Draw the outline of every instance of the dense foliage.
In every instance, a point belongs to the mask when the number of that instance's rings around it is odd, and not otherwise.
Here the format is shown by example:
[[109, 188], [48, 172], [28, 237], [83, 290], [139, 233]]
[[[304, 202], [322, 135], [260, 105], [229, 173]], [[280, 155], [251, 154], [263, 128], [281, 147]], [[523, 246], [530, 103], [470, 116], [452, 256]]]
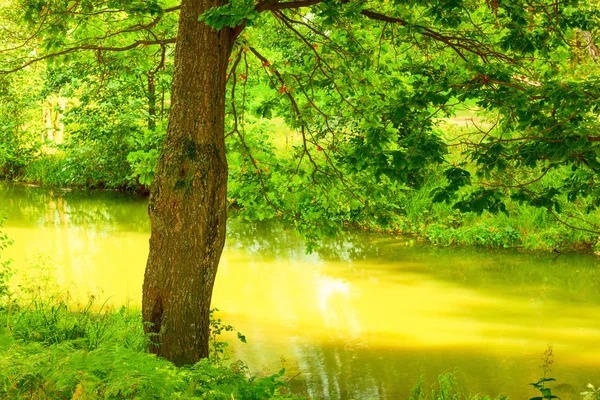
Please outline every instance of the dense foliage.
[[[237, 216], [251, 221], [282, 217], [311, 239], [333, 234], [348, 225], [415, 234], [440, 244], [469, 243], [496, 246], [555, 248], [564, 245], [595, 246], [598, 229], [596, 176], [598, 172], [597, 149], [597, 51], [593, 39], [599, 16], [594, 5], [571, 1], [564, 3], [477, 2], [384, 4], [323, 2], [308, 10], [275, 10], [267, 14], [245, 1], [208, 11], [202, 18], [214, 26], [246, 24], [230, 62], [227, 146], [230, 168], [229, 203]], [[0, 75], [3, 85], [0, 94], [0, 174], [6, 178], [50, 185], [119, 188], [146, 191], [152, 180], [168, 117], [177, 4], [150, 2], [114, 3], [94, 12], [96, 6], [77, 2], [65, 9], [61, 2], [3, 1], [0, 13], [5, 38], [1, 68], [15, 73]], [[80, 21], [92, 19], [112, 29], [104, 36]], [[40, 122], [39, 114], [46, 109], [55, 110], [53, 126]], [[64, 138], [60, 142], [47, 133], [63, 123]], [[535, 214], [542, 225], [522, 224]], [[583, 231], [579, 233], [560, 227], [560, 223]], [[530, 240], [532, 228], [541, 239]]]

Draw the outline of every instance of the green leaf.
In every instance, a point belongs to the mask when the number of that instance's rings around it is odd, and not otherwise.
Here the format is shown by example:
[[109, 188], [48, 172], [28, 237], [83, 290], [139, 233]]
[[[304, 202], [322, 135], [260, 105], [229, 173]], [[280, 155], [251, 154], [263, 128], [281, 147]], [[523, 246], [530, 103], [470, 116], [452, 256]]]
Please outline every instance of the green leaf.
[[237, 332], [237, 336], [240, 341], [244, 343], [247, 343], [246, 337], [239, 332]]

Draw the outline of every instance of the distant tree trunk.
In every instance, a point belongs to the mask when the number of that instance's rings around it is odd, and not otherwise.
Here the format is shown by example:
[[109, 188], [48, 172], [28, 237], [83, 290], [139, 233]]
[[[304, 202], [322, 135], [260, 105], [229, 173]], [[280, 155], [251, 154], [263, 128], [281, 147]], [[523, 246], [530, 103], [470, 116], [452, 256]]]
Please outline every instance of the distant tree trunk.
[[156, 127], [156, 117], [157, 113], [156, 104], [157, 97], [156, 94], [156, 89], [155, 74], [150, 70], [147, 74], [147, 82], [148, 104], [148, 129], [154, 131]]
[[213, 286], [225, 239], [227, 166], [224, 137], [225, 91], [227, 69], [233, 41], [230, 28], [215, 30], [198, 21], [198, 16], [206, 9], [223, 4], [218, 0], [183, 0], [181, 5], [172, 92], [172, 103], [168, 128], [151, 189], [149, 208], [151, 227], [150, 250], [143, 288], [143, 316], [146, 332], [155, 334], [151, 351], [172, 361], [177, 365], [189, 364], [208, 356], [209, 314]]
[[160, 112], [161, 122], [164, 118], [165, 110], [165, 89], [164, 84], [161, 88], [161, 114]]

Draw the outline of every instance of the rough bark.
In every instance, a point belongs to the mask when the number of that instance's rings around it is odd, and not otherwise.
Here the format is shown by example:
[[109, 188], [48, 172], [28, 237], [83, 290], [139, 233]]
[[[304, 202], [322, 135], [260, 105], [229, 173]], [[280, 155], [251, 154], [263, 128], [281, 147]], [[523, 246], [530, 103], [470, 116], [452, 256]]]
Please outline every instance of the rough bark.
[[220, 0], [183, 0], [181, 5], [172, 93], [172, 104], [167, 134], [159, 160], [150, 194], [149, 209], [151, 224], [150, 250], [143, 288], [143, 314], [146, 332], [154, 334], [151, 351], [180, 365], [189, 364], [208, 356], [209, 314], [213, 286], [225, 239], [227, 167], [224, 138], [225, 93], [227, 67], [232, 45], [232, 31], [227, 28], [217, 31], [198, 21], [198, 17], [204, 10], [221, 4]]

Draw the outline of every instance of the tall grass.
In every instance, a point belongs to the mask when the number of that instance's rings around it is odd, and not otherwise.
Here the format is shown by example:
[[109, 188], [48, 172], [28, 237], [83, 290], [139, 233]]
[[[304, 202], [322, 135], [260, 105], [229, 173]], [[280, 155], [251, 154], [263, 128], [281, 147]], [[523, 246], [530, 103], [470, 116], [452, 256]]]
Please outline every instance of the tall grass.
[[94, 188], [123, 189], [128, 188], [133, 185], [128, 176], [130, 172], [128, 164], [124, 162], [118, 163], [114, 160], [98, 161], [94, 154], [83, 148], [76, 151], [65, 152], [61, 150], [51, 153], [44, 153], [30, 162], [24, 170], [23, 174], [15, 179], [19, 181], [53, 187], [71, 187]]
[[470, 394], [466, 392], [458, 380], [455, 373], [449, 372], [440, 375], [435, 383], [431, 385], [427, 385], [422, 377], [412, 389], [408, 398], [410, 400], [490, 400], [494, 399], [501, 400], [507, 400], [508, 396], [500, 396], [496, 397], [482, 396], [478, 394]]
[[[95, 311], [91, 302], [82, 309], [72, 309], [60, 298], [36, 299], [24, 304], [14, 303], [0, 313], [0, 398], [13, 399], [225, 399], [250, 399], [293, 398], [281, 378], [283, 372], [267, 377], [253, 377], [243, 362], [226, 363], [222, 359], [222, 352], [213, 352], [214, 357], [186, 367], [178, 368], [171, 363], [146, 352], [149, 339], [143, 332], [141, 312], [123, 307], [116, 310], [101, 307]], [[220, 344], [212, 343], [213, 347]]]
[[11, 261], [2, 258], [2, 251], [7, 247], [13, 243], [8, 237], [1, 229], [3, 225], [5, 217], [2, 215], [0, 215], [0, 309], [2, 309], [6, 301], [10, 294], [9, 289], [9, 280], [13, 273], [10, 265]]

